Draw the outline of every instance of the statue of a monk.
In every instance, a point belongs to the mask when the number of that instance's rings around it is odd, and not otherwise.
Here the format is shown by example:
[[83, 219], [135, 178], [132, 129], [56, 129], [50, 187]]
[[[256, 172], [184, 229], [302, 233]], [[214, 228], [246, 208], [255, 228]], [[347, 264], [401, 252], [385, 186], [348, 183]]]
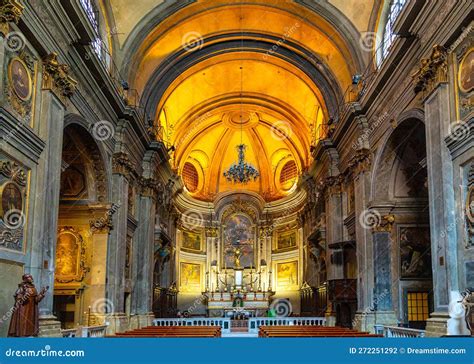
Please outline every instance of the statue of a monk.
[[36, 289], [33, 283], [33, 278], [31, 274], [24, 274], [22, 277], [22, 282], [19, 284], [14, 296], [15, 302], [8, 332], [8, 337], [22, 337], [37, 336], [39, 329], [39, 316], [38, 303], [44, 298], [45, 294], [49, 287], [43, 287], [39, 293]]

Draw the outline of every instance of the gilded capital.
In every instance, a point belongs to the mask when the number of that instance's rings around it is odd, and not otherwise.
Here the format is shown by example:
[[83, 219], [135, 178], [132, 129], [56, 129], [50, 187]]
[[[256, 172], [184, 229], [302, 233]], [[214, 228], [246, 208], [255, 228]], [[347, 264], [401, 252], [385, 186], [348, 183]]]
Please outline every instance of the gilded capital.
[[219, 229], [216, 227], [206, 227], [205, 230], [205, 235], [208, 237], [212, 238], [216, 238], [218, 237], [218, 233]]
[[393, 214], [389, 214], [381, 217], [379, 222], [373, 226], [373, 231], [376, 232], [391, 232], [393, 225], [395, 221], [395, 217]]
[[66, 104], [67, 99], [71, 97], [76, 89], [77, 81], [70, 76], [70, 69], [68, 65], [59, 63], [57, 53], [52, 52], [43, 59], [43, 66], [44, 70], [43, 75], [43, 89], [50, 89]]
[[425, 99], [439, 84], [448, 82], [447, 52], [441, 45], [435, 45], [429, 58], [425, 58], [421, 60], [419, 69], [412, 75], [415, 85], [414, 90], [416, 94], [421, 93]]
[[24, 9], [24, 6], [20, 4], [18, 0], [0, 0], [0, 31], [3, 35], [7, 35], [9, 32], [9, 21], [17, 24], [21, 16]]

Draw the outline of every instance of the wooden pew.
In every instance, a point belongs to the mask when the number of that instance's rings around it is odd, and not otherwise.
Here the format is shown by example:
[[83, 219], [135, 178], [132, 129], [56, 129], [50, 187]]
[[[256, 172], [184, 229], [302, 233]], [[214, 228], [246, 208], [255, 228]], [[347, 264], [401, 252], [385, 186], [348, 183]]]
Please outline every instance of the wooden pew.
[[361, 332], [347, 328], [318, 326], [261, 326], [259, 330], [259, 337], [379, 337], [382, 335], [377, 335], [366, 332]]
[[114, 337], [194, 337], [213, 338], [221, 336], [221, 327], [217, 326], [151, 326], [129, 331], [122, 333], [117, 333]]

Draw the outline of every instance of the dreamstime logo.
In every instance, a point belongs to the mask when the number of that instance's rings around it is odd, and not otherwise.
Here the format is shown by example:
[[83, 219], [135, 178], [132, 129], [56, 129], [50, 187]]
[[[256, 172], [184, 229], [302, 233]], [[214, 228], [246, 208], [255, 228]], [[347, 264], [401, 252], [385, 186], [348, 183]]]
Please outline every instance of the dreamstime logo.
[[274, 139], [278, 140], [282, 140], [289, 139], [292, 135], [293, 132], [290, 123], [289, 123], [285, 121], [277, 121], [272, 125], [271, 130], [271, 134]]
[[11, 32], [7, 34], [6, 39], [6, 47], [9, 51], [14, 52], [18, 52], [22, 50], [25, 46], [26, 42], [25, 37], [19, 32]]
[[15, 230], [21, 228], [25, 223], [25, 217], [22, 211], [17, 209], [12, 209], [5, 212], [5, 213], [3, 217], [3, 222], [8, 229]]
[[182, 216], [182, 221], [183, 227], [188, 228], [186, 229], [192, 230], [200, 226], [201, 222], [203, 219], [203, 217], [201, 213], [196, 211], [191, 211], [187, 210]]
[[292, 312], [292, 306], [291, 302], [287, 299], [275, 299], [270, 306], [270, 309], [274, 310], [276, 314], [277, 317], [288, 317]]
[[113, 302], [109, 299], [105, 298], [101, 298], [94, 301], [91, 307], [91, 312], [96, 313], [110, 313], [114, 312], [114, 306]]
[[184, 49], [189, 52], [189, 51], [193, 51], [198, 50], [203, 46], [204, 41], [202, 35], [199, 33], [194, 31], [190, 31], [183, 35], [182, 39], [182, 43], [183, 49]]
[[375, 227], [379, 225], [381, 221], [381, 217], [380, 213], [376, 210], [363, 210], [359, 217], [359, 221], [362, 226], [366, 229], [374, 228]]
[[109, 139], [113, 137], [115, 133], [114, 125], [110, 122], [105, 120], [102, 120], [97, 122], [92, 125], [92, 134], [94, 138], [98, 141], [104, 141]]
[[460, 121], [456, 121], [451, 124], [451, 137], [452, 139], [457, 141], [461, 141], [465, 139], [469, 136], [470, 132], [470, 130], [469, 126], [466, 122]]
[[363, 32], [359, 41], [361, 48], [365, 51], [369, 52], [373, 50], [375, 46], [377, 37], [375, 32]]

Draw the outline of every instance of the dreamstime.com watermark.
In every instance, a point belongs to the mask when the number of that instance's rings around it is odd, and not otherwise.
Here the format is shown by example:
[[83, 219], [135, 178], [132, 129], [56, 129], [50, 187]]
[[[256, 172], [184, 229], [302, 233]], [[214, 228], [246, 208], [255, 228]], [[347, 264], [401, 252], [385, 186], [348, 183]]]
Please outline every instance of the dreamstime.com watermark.
[[7, 357], [17, 358], [24, 357], [85, 357], [85, 350], [55, 350], [51, 349], [50, 345], [45, 345], [44, 349], [34, 350], [17, 350], [10, 348], [4, 351], [4, 355]]

